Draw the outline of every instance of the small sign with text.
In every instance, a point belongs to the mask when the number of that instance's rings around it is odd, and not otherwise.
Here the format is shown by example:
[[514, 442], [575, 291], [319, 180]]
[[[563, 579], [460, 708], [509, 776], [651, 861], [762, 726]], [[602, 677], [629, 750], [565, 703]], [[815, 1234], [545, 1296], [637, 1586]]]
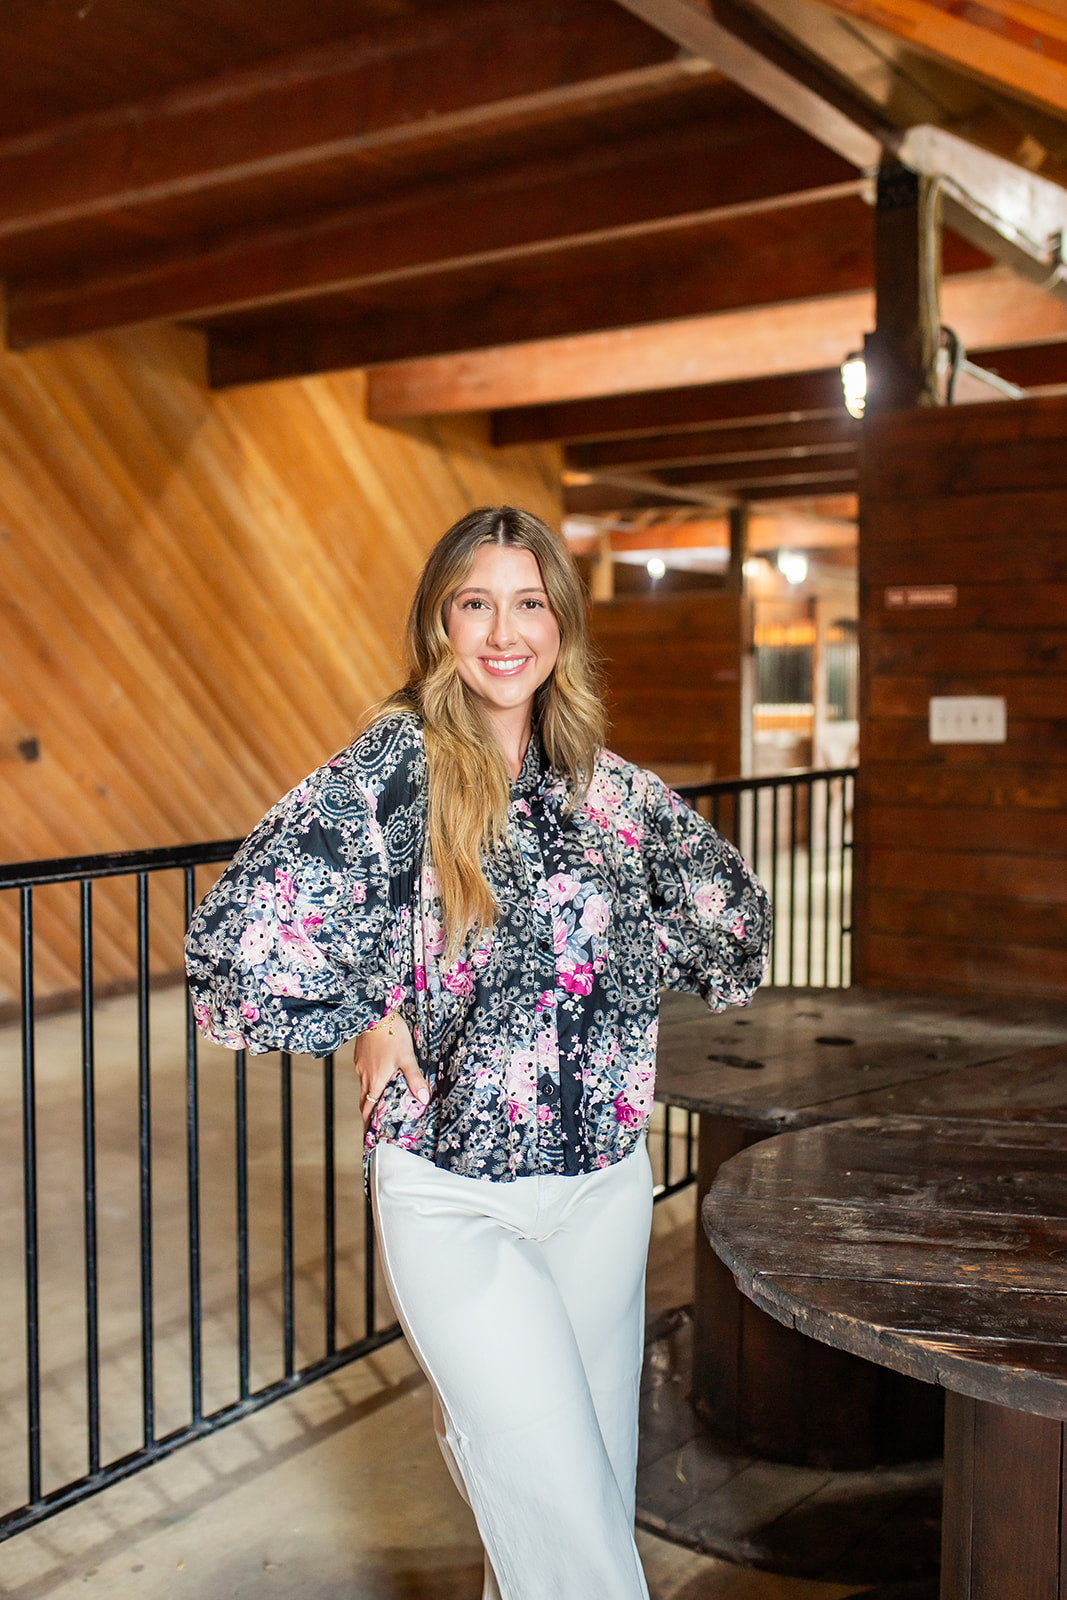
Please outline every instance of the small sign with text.
[[957, 586], [953, 584], [902, 586], [886, 586], [884, 593], [884, 601], [886, 609], [928, 609], [951, 608], [957, 605]]

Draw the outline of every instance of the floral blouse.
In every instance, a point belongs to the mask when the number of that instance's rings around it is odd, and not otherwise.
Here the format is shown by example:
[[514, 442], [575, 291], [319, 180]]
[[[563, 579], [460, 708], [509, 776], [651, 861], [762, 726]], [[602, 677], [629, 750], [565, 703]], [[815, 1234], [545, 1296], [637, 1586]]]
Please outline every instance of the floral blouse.
[[327, 1054], [398, 1007], [411, 1028], [418, 1063], [432, 1089], [428, 1105], [420, 1106], [399, 1074], [387, 1085], [367, 1129], [366, 1144], [390, 1140], [458, 1174], [503, 1181], [537, 1173], [578, 1174], [617, 1162], [633, 1149], [652, 1111], [660, 987], [698, 992], [713, 1010], [747, 1002], [764, 974], [770, 919], [766, 893], [731, 845], [655, 776], [603, 751], [586, 794], [568, 815], [566, 781], [546, 764], [535, 734], [511, 793], [506, 842], [485, 870], [500, 910], [494, 926], [447, 961], [434, 866], [424, 849], [426, 770], [420, 722], [413, 715], [395, 714], [380, 721], [274, 805], [194, 915], [186, 946], [196, 1022], [210, 1038], [228, 1047]]

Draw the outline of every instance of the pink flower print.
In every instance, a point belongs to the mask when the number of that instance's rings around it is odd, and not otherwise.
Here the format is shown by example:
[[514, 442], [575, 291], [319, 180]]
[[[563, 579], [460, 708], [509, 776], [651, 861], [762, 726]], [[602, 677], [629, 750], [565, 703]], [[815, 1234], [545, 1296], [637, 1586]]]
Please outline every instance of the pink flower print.
[[[603, 864], [603, 856], [600, 851], [593, 849], [587, 849], [583, 851], [583, 859], [595, 865], [599, 865]], [[607, 819], [605, 817], [602, 821], [606, 824]]]
[[406, 997], [406, 990], [403, 985], [398, 984], [393, 987], [387, 1000], [384, 1015], [400, 1007]]
[[568, 938], [568, 927], [562, 920], [553, 918], [552, 922], [553, 944], [553, 953], [558, 956], [565, 950]]
[[620, 827], [617, 831], [619, 839], [630, 848], [639, 848], [643, 835], [643, 829], [639, 824], [632, 829]]
[[257, 884], [253, 893], [253, 899], [269, 904], [273, 904], [275, 897], [275, 891], [274, 886], [268, 883], [262, 881]]
[[472, 993], [474, 985], [467, 963], [461, 960], [452, 967], [442, 974], [442, 983], [449, 992], [458, 997], [465, 997]]
[[744, 938], [746, 934], [745, 926], [741, 918], [737, 917], [731, 926], [730, 930], [731, 934], [740, 939]]
[[726, 891], [721, 883], [705, 883], [693, 890], [693, 903], [702, 917], [716, 917], [726, 908]]
[[258, 1007], [250, 1002], [246, 1001], [241, 1003], [240, 1012], [242, 1020], [255, 1023], [259, 1019], [260, 1013]]
[[210, 1031], [211, 1019], [211, 1013], [208, 1004], [202, 1001], [193, 1001], [192, 1005], [193, 1015], [198, 1027], [204, 1031]]
[[581, 911], [580, 922], [583, 929], [594, 935], [601, 935], [606, 932], [610, 919], [610, 912], [607, 900], [603, 895], [593, 894], [587, 900]]
[[264, 979], [265, 985], [269, 992], [277, 996], [300, 997], [302, 993], [301, 980], [299, 974], [291, 970], [287, 971], [283, 970], [270, 973]]
[[417, 964], [414, 968], [414, 987], [417, 993], [425, 991], [426, 985], [426, 973], [425, 966]]
[[570, 967], [563, 967], [560, 972], [560, 982], [563, 988], [574, 994], [586, 996], [591, 994], [593, 986], [593, 971], [591, 962], [577, 963]]
[[365, 884], [361, 882], [355, 882], [352, 888], [352, 900], [356, 905], [365, 903], [367, 893]]
[[508, 1100], [508, 1111], [509, 1121], [512, 1125], [523, 1118], [525, 1109], [524, 1107], [514, 1100]]
[[551, 1108], [546, 1105], [539, 1105], [537, 1109], [537, 1119], [540, 1125], [544, 1125], [550, 1122], [552, 1117]]
[[325, 963], [325, 959], [318, 947], [311, 942], [300, 924], [280, 924], [278, 931], [278, 941], [280, 950], [288, 960], [310, 968], [321, 968]]
[[550, 991], [546, 990], [539, 995], [535, 1004], [535, 1012], [539, 1013], [553, 1008], [555, 1004], [555, 995]]
[[471, 966], [477, 969], [485, 967], [488, 963], [489, 959], [489, 949], [483, 945], [474, 950], [471, 955]]
[[569, 874], [559, 873], [547, 880], [546, 887], [550, 901], [556, 905], [561, 905], [574, 898], [579, 891], [581, 886], [579, 880]]
[[531, 809], [527, 801], [520, 799], [514, 803], [513, 809], [518, 814], [525, 816], [531, 816]]
[[609, 1164], [609, 1157], [605, 1154], [601, 1153], [595, 1158], [594, 1165], [597, 1169], [601, 1169], [606, 1168]]
[[275, 935], [275, 924], [270, 920], [264, 919], [247, 925], [241, 935], [239, 943], [240, 954], [250, 967], [254, 967], [263, 963], [273, 947]]
[[294, 881], [292, 873], [278, 867], [275, 872], [275, 885], [278, 898], [287, 903], [291, 903], [294, 893]]
[[642, 1114], [627, 1102], [621, 1093], [614, 1101], [614, 1106], [616, 1121], [623, 1126], [633, 1126], [638, 1125], [644, 1120]]
[[423, 942], [424, 952], [427, 957], [438, 957], [444, 952], [446, 940], [443, 927], [436, 918], [428, 914], [424, 919], [424, 937]]

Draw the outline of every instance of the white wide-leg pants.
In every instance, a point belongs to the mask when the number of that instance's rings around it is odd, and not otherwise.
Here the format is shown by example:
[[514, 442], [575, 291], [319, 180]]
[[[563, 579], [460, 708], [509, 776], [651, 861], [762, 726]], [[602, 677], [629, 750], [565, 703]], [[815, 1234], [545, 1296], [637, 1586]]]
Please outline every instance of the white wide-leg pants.
[[644, 1323], [643, 1291], [652, 1202], [652, 1177], [644, 1144], [619, 1163], [588, 1175], [527, 1177], [503, 1183], [459, 1177], [390, 1143], [375, 1148], [371, 1184], [382, 1264], [393, 1303], [414, 1352], [435, 1391], [439, 1443], [456, 1483], [472, 1507], [486, 1553], [485, 1600], [648, 1600], [633, 1533], [639, 1389]]

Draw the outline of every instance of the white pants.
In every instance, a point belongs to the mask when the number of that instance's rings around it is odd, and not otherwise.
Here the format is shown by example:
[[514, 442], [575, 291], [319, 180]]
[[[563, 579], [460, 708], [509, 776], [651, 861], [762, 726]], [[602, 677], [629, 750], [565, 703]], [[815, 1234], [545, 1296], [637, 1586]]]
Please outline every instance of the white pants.
[[439, 1444], [454, 1478], [473, 1510], [486, 1553], [485, 1600], [648, 1600], [633, 1534], [639, 1386], [644, 1324], [643, 1290], [652, 1201], [651, 1173], [643, 1142], [629, 1158], [589, 1175], [526, 1177], [505, 1184], [456, 1176], [390, 1143], [375, 1148], [371, 1182], [382, 1265], [394, 1305], [409, 1341], [434, 1390]]

